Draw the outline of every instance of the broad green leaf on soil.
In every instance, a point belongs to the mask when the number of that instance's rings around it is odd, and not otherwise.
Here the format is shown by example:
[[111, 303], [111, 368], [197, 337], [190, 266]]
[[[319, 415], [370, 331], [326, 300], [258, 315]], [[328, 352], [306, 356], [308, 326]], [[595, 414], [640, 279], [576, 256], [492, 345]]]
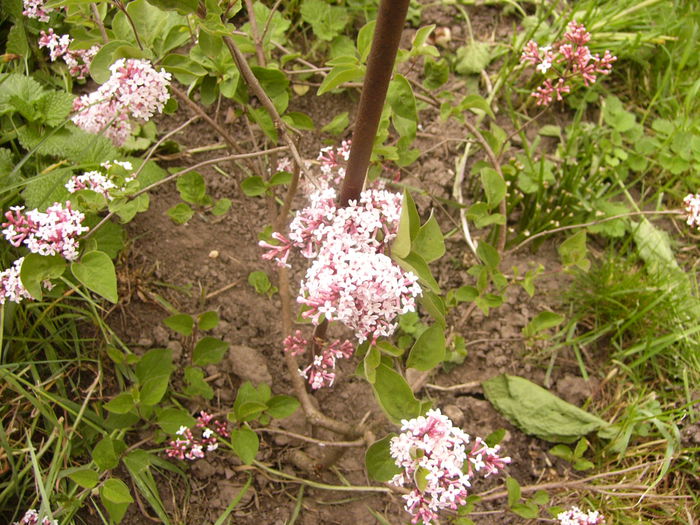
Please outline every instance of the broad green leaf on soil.
[[446, 83], [449, 77], [449, 65], [447, 61], [443, 59], [437, 61], [427, 57], [424, 59], [423, 80], [423, 84], [426, 89], [434, 90]]
[[163, 322], [168, 328], [182, 335], [187, 336], [192, 335], [194, 326], [194, 321], [193, 317], [187, 314], [175, 314], [164, 319]]
[[148, 379], [139, 387], [139, 404], [143, 406], [153, 406], [160, 402], [165, 394], [169, 383], [169, 375], [160, 375]]
[[184, 380], [187, 385], [184, 391], [185, 394], [192, 397], [196, 396], [200, 396], [206, 399], [212, 399], [214, 396], [214, 392], [210, 385], [204, 380], [205, 373], [200, 367], [189, 366], [184, 369]]
[[183, 201], [197, 205], [208, 205], [211, 199], [207, 199], [206, 190], [206, 184], [202, 175], [196, 171], [192, 171], [184, 174], [177, 178], [176, 186]]
[[101, 486], [99, 492], [101, 501], [107, 510], [112, 521], [118, 524], [122, 521], [130, 504], [134, 501], [126, 484], [118, 478], [110, 478]]
[[128, 223], [137, 215], [135, 214], [148, 210], [150, 202], [149, 195], [147, 194], [142, 194], [132, 200], [124, 197], [118, 197], [110, 201], [108, 208], [110, 212], [116, 213], [119, 217], [122, 223]]
[[139, 383], [144, 384], [148, 379], [161, 376], [169, 376], [174, 369], [172, 362], [172, 349], [156, 348], [148, 351], [141, 357], [135, 367], [135, 373]]
[[106, 253], [98, 251], [87, 252], [79, 261], [71, 263], [71, 270], [74, 276], [85, 286], [90, 290], [105, 298], [111, 302], [116, 304], [118, 302], [117, 283], [115, 268], [111, 259]]
[[68, 475], [69, 478], [81, 487], [84, 488], [91, 489], [96, 486], [99, 480], [99, 474], [93, 470], [87, 469], [82, 469], [74, 472]]
[[43, 256], [31, 253], [25, 257], [20, 269], [20, 279], [23, 285], [34, 299], [41, 300], [43, 296], [42, 287], [42, 282], [60, 277], [64, 272], [66, 265], [65, 261], [60, 255], [50, 256]]
[[571, 443], [593, 431], [603, 431], [611, 429], [609, 423], [563, 400], [541, 387], [522, 377], [501, 374], [482, 383], [486, 397], [496, 409], [513, 424], [524, 432], [549, 442]]
[[482, 42], [473, 42], [457, 49], [456, 56], [455, 71], [459, 74], [479, 74], [488, 66], [492, 59], [489, 44]]
[[581, 230], [576, 233], [567, 239], [558, 247], [558, 251], [564, 266], [576, 266], [587, 272], [591, 264], [589, 259], [587, 259], [586, 234], [585, 230]]
[[245, 464], [250, 465], [254, 460], [259, 448], [259, 438], [255, 432], [247, 428], [239, 428], [241, 429], [236, 429], [231, 432], [231, 441], [234, 452], [236, 453]]
[[490, 245], [483, 241], [478, 243], [477, 250], [477, 254], [479, 258], [484, 264], [488, 268], [492, 270], [497, 270], [499, 266], [500, 262], [500, 256], [497, 250]]
[[128, 392], [122, 392], [104, 405], [104, 408], [110, 412], [118, 414], [123, 414], [127, 413], [133, 409], [134, 405], [134, 400], [132, 394]]
[[241, 182], [241, 189], [245, 195], [249, 197], [253, 197], [263, 195], [267, 191], [268, 185], [261, 177], [256, 175], [248, 177]]
[[299, 401], [294, 397], [286, 395], [278, 395], [272, 397], [267, 403], [267, 414], [276, 419], [282, 419], [293, 415], [300, 405]]
[[109, 437], [106, 437], [97, 443], [92, 452], [92, 457], [95, 463], [101, 470], [105, 471], [114, 468], [119, 464], [120, 456], [126, 449], [125, 443], [121, 440], [116, 440]]
[[272, 285], [268, 276], [264, 271], [257, 270], [250, 273], [247, 280], [250, 285], [253, 286], [256, 292], [257, 293], [262, 295], [266, 293], [271, 289]]
[[372, 387], [376, 397], [380, 405], [391, 421], [398, 424], [401, 419], [411, 419], [419, 416], [423, 412], [423, 408], [427, 409], [414, 396], [410, 387], [403, 376], [385, 364], [380, 364], [375, 370], [375, 381]]
[[429, 219], [420, 227], [416, 236], [411, 243], [411, 249], [419, 255], [428, 263], [435, 261], [444, 255], [445, 251], [444, 237], [436, 220], [432, 212]]
[[157, 412], [157, 423], [165, 433], [173, 435], [183, 426], [190, 428], [195, 426], [196, 422], [195, 418], [191, 416], [188, 412], [182, 409], [173, 407], [169, 407]]
[[[591, 233], [601, 233], [614, 238], [623, 237], [627, 231], [628, 219], [621, 218], [613, 220], [595, 225], [589, 226], [588, 229]], [[631, 210], [623, 203], [603, 200], [595, 202], [594, 207], [596, 215], [595, 219], [601, 219], [627, 213]]]
[[492, 209], [499, 205], [506, 195], [506, 184], [501, 175], [494, 169], [490, 167], [485, 167], [480, 170], [481, 181], [483, 186], [489, 208]]
[[193, 365], [204, 366], [212, 364], [218, 364], [225, 354], [229, 347], [229, 343], [217, 338], [206, 336], [198, 341], [193, 351], [192, 358]]
[[194, 215], [194, 210], [187, 204], [182, 202], [168, 209], [166, 213], [171, 220], [176, 224], [182, 225], [187, 223]]
[[370, 445], [367, 450], [365, 456], [365, 463], [367, 472], [370, 477], [376, 481], [381, 482], [387, 482], [402, 471], [396, 464], [394, 459], [390, 453], [390, 440], [397, 435], [392, 433]]
[[512, 507], [514, 505], [520, 500], [521, 496], [521, 488], [517, 480], [511, 477], [506, 477], [505, 483], [507, 490], [507, 503], [508, 507]]
[[546, 329], [555, 327], [564, 322], [565, 317], [556, 313], [547, 311], [544, 311], [537, 314], [523, 329], [523, 335], [526, 337], [530, 337]]
[[214, 205], [211, 209], [211, 213], [216, 216], [220, 216], [223, 215], [229, 211], [232, 205], [232, 201], [227, 198], [221, 198], [216, 201]]
[[411, 349], [406, 364], [407, 367], [423, 371], [429, 370], [433, 368], [443, 361], [445, 356], [445, 337], [442, 325], [436, 324], [430, 327], [421, 334]]
[[151, 4], [163, 10], [176, 10], [179, 14], [184, 15], [195, 13], [199, 4], [198, 0], [146, 0]]
[[203, 313], [198, 316], [198, 326], [200, 330], [206, 331], [211, 330], [216, 327], [219, 323], [219, 314], [215, 311], [208, 311]]
[[445, 316], [446, 310], [445, 302], [442, 297], [428, 290], [424, 290], [420, 300], [422, 306], [431, 316], [436, 322], [444, 327], [446, 326]]

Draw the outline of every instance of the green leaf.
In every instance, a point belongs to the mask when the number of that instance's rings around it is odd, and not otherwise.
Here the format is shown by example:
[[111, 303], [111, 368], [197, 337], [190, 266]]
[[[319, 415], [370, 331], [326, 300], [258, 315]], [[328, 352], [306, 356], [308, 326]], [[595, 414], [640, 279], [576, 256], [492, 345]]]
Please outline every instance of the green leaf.
[[591, 263], [586, 257], [587, 252], [586, 241], [586, 233], [583, 229], [576, 233], [564, 241], [558, 248], [558, 252], [564, 266], [576, 266], [587, 272], [590, 267]]
[[142, 384], [139, 390], [139, 404], [142, 406], [153, 406], [160, 402], [164, 396], [169, 383], [169, 374], [167, 375], [162, 375], [149, 378]]
[[299, 401], [295, 397], [284, 395], [278, 395], [272, 397], [267, 403], [267, 408], [266, 413], [272, 417], [278, 419], [282, 419], [291, 416], [297, 410], [300, 405]]
[[183, 202], [179, 202], [174, 206], [168, 209], [167, 213], [171, 220], [176, 224], [184, 224], [188, 222], [194, 215], [194, 211], [189, 205]]
[[[126, 57], [130, 51], [136, 51], [136, 54], [142, 55], [128, 40], [116, 39], [102, 45], [97, 53], [91, 61], [89, 67], [90, 71], [90, 75], [97, 83], [102, 84], [108, 81], [111, 75], [110, 67], [117, 59]], [[135, 58], [143, 58], [143, 56], [136, 56]]]
[[442, 297], [428, 290], [424, 290], [420, 300], [423, 307], [437, 323], [444, 327], [446, 326], [445, 316], [446, 312], [446, 307], [445, 302]]
[[444, 238], [433, 213], [432, 212], [427, 222], [421, 226], [415, 238], [411, 243], [411, 249], [420, 256], [428, 263], [435, 261], [444, 255], [445, 249]]
[[240, 421], [249, 421], [255, 419], [268, 408], [267, 403], [271, 398], [271, 393], [268, 385], [260, 384], [257, 389], [248, 380], [239, 387], [233, 408], [235, 420]]
[[277, 110], [281, 114], [285, 112], [289, 103], [289, 80], [285, 74], [278, 69], [272, 68], [266, 68], [258, 66], [252, 66], [251, 69], [258, 80], [261, 86], [270, 99]]
[[231, 442], [234, 451], [246, 465], [251, 465], [259, 449], [259, 438], [255, 432], [247, 428], [239, 428], [241, 429], [236, 429], [231, 432]]
[[109, 437], [105, 437], [97, 443], [92, 452], [92, 458], [93, 460], [100, 470], [105, 471], [115, 468], [119, 463], [121, 454], [126, 450], [126, 444], [121, 440], [116, 440]]
[[194, 427], [196, 423], [195, 418], [191, 416], [188, 412], [182, 409], [173, 407], [170, 407], [157, 412], [157, 423], [165, 433], [172, 435], [175, 435], [178, 430], [183, 426], [190, 428]]
[[278, 133], [275, 124], [267, 110], [263, 108], [257, 108], [250, 106], [246, 106], [246, 110], [252, 121], [256, 123], [269, 139], [276, 143], [278, 139]]
[[173, 10], [178, 12], [179, 14], [184, 15], [191, 14], [196, 12], [199, 4], [198, 0], [146, 0], [154, 6], [164, 10]]
[[479, 112], [483, 112], [495, 119], [495, 116], [487, 100], [479, 95], [473, 94], [464, 97], [459, 103], [458, 108], [461, 111], [469, 110], [476, 113]]
[[508, 507], [512, 507], [514, 505], [520, 500], [521, 496], [521, 489], [519, 483], [515, 479], [511, 477], [507, 477], [505, 481], [506, 486], [508, 495], [507, 502]]
[[403, 75], [396, 74], [390, 84], [387, 95], [387, 101], [393, 112], [391, 117], [394, 127], [402, 138], [406, 138], [410, 143], [416, 136], [418, 118], [417, 113], [416, 100], [409, 82]]
[[329, 133], [333, 135], [339, 135], [345, 131], [349, 124], [349, 114], [347, 111], [341, 113], [337, 115], [327, 124], [321, 128], [321, 132], [325, 133]]
[[403, 419], [411, 419], [421, 415], [422, 409], [422, 405], [414, 396], [409, 385], [403, 377], [396, 371], [384, 364], [380, 364], [375, 370], [376, 375], [376, 379], [372, 386], [375, 395], [380, 405], [391, 421], [398, 424]]
[[505, 197], [507, 188], [506, 184], [501, 175], [494, 169], [490, 167], [485, 167], [480, 170], [481, 181], [487, 200], [489, 208], [492, 209], [498, 206]]
[[248, 279], [249, 284], [254, 287], [255, 291], [259, 294], [264, 295], [271, 289], [272, 285], [267, 274], [263, 271], [254, 271], [249, 274]]
[[531, 337], [544, 330], [555, 327], [564, 322], [565, 318], [562, 316], [553, 312], [544, 311], [537, 314], [523, 329], [523, 335], [526, 337]]
[[101, 486], [99, 491], [101, 501], [109, 513], [111, 520], [116, 523], [120, 523], [125, 515], [127, 510], [133, 499], [128, 488], [124, 482], [115, 478], [110, 478]]
[[197, 172], [193, 171], [184, 174], [177, 178], [176, 185], [182, 199], [189, 203], [197, 205], [208, 205], [211, 201], [206, 194], [206, 184], [202, 175]]
[[571, 443], [591, 432], [609, 428], [609, 423], [581, 409], [562, 400], [541, 387], [521, 377], [500, 374], [482, 383], [486, 397], [498, 411], [512, 423], [524, 432], [550, 442]]
[[228, 212], [232, 205], [232, 201], [227, 198], [218, 199], [211, 210], [211, 213], [216, 216], [221, 216]]
[[172, 361], [172, 350], [164, 348], [156, 348], [147, 351], [139, 360], [135, 367], [134, 371], [139, 383], [143, 384], [150, 378], [166, 375], [170, 375], [174, 368]]
[[443, 59], [435, 61], [427, 56], [424, 61], [423, 76], [423, 86], [429, 90], [435, 90], [447, 82], [449, 75], [449, 63]]
[[407, 257], [411, 251], [412, 240], [418, 233], [420, 226], [420, 220], [413, 198], [406, 189], [404, 192], [400, 220], [397, 235], [392, 244], [391, 251], [394, 256], [401, 258]]
[[344, 7], [332, 5], [325, 1], [321, 0], [303, 0], [300, 11], [303, 20], [311, 25], [313, 30], [313, 34], [321, 40], [330, 41], [342, 32], [350, 19], [347, 9]]
[[539, 505], [544, 505], [548, 504], [550, 499], [548, 493], [543, 490], [538, 490], [530, 499], [534, 504]]
[[536, 519], [539, 513], [539, 510], [535, 504], [528, 502], [524, 503], [516, 503], [511, 506], [511, 511], [520, 516], [526, 519]]
[[419, 277], [420, 281], [432, 291], [437, 294], [441, 293], [438, 283], [434, 278], [426, 262], [420, 256], [413, 252], [411, 252], [406, 258], [395, 260], [404, 270], [412, 272]]
[[252, 197], [259, 196], [264, 194], [267, 190], [268, 186], [266, 182], [258, 175], [254, 176], [248, 177], [241, 182], [241, 189], [247, 197]]
[[111, 259], [106, 253], [98, 251], [93, 251], [86, 253], [79, 261], [71, 263], [71, 270], [74, 276], [85, 286], [90, 290], [105, 298], [111, 302], [116, 304], [118, 300], [116, 271], [113, 263]]
[[205, 372], [200, 368], [192, 366], [187, 366], [184, 371], [184, 380], [187, 385], [184, 391], [185, 394], [192, 397], [196, 396], [200, 396], [206, 399], [212, 399], [214, 396], [214, 392], [210, 385], [204, 380]]
[[134, 402], [132, 394], [127, 392], [123, 392], [105, 404], [104, 408], [109, 411], [118, 414], [123, 414], [127, 413], [132, 410], [134, 406]]
[[643, 218], [639, 223], [632, 222], [632, 231], [638, 253], [643, 260], [650, 271], [654, 273], [659, 272], [678, 274], [682, 272], [676, 260], [671, 247], [671, 243], [669, 235], [665, 232], [657, 228], [646, 219]]
[[485, 438], [484, 437], [484, 442], [490, 447], [494, 447], [500, 443], [506, 435], [506, 430], [502, 428], [496, 430], [491, 433]]
[[34, 299], [41, 300], [43, 296], [42, 289], [42, 282], [60, 277], [64, 272], [66, 264], [64, 259], [60, 255], [50, 256], [43, 256], [33, 253], [29, 253], [24, 259], [20, 268], [20, 279], [23, 285]]
[[200, 330], [206, 331], [214, 329], [219, 323], [219, 314], [215, 311], [208, 311], [203, 313], [198, 316], [198, 326]]
[[304, 113], [291, 111], [283, 116], [283, 121], [290, 125], [290, 126], [300, 130], [313, 131], [315, 127], [314, 123], [311, 117]]
[[470, 302], [475, 300], [479, 295], [478, 291], [475, 287], [466, 285], [459, 288], [455, 291], [455, 299], [460, 302]]
[[163, 322], [168, 328], [182, 335], [187, 336], [192, 335], [194, 326], [194, 320], [192, 316], [185, 314], [175, 314], [164, 319]]
[[99, 474], [93, 470], [87, 469], [83, 469], [74, 472], [68, 475], [69, 478], [82, 488], [91, 489], [95, 487], [99, 481]]
[[376, 381], [376, 369], [381, 362], [381, 354], [376, 346], [371, 346], [365, 355], [363, 361], [363, 371], [366, 379], [370, 384], [374, 384]]
[[499, 268], [500, 262], [500, 256], [497, 250], [490, 245], [485, 242], [480, 242], [477, 247], [477, 254], [479, 258], [490, 270], [495, 270]]
[[230, 344], [217, 338], [207, 336], [198, 341], [193, 351], [192, 360], [193, 364], [200, 366], [205, 366], [211, 364], [218, 364], [228, 350]]
[[445, 340], [443, 327], [437, 324], [430, 327], [422, 333], [411, 349], [406, 364], [407, 367], [423, 371], [430, 370], [443, 361], [445, 356]]
[[455, 71], [459, 74], [480, 74], [488, 66], [492, 59], [489, 44], [482, 42], [471, 42], [473, 43], [458, 48], [456, 54]]
[[390, 453], [390, 440], [397, 435], [392, 433], [370, 445], [365, 454], [365, 464], [368, 476], [378, 482], [387, 482], [403, 471], [396, 464], [394, 459]]
[[269, 186], [286, 185], [292, 182], [293, 176], [290, 172], [281, 171], [276, 173], [270, 178], [268, 182]]
[[365, 70], [362, 66], [354, 65], [341, 65], [339, 66], [335, 66], [327, 75], [322, 82], [317, 92], [319, 96], [327, 92], [335, 89], [345, 82], [349, 82], [361, 79], [364, 76]]

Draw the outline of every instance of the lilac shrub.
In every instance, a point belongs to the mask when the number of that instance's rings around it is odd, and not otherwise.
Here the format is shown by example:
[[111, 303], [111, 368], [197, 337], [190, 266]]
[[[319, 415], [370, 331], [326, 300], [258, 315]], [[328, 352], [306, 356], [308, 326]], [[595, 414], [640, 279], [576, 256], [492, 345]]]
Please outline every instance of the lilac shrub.
[[121, 170], [128, 172], [132, 172], [133, 168], [131, 163], [127, 161], [116, 161], [102, 163], [101, 167], [105, 169], [106, 173], [95, 170], [86, 172], [81, 175], [73, 175], [65, 185], [69, 193], [74, 193], [81, 190], [90, 190], [102, 194], [109, 201], [114, 198], [111, 194], [111, 190], [124, 191], [125, 189], [124, 185], [134, 180], [133, 173], [124, 177], [119, 180], [114, 171]]
[[390, 440], [390, 452], [398, 467], [402, 468], [403, 472], [395, 476], [390, 482], [397, 486], [413, 486], [408, 494], [404, 495], [405, 510], [412, 515], [412, 524], [421, 521], [426, 525], [438, 518], [438, 513], [444, 509], [454, 509], [465, 504], [472, 478], [478, 473], [485, 477], [500, 472], [511, 459], [498, 456], [499, 447], [489, 447], [481, 438], [476, 438], [473, 445], [469, 448], [470, 436], [452, 424], [449, 418], [441, 414], [439, 409], [428, 410], [425, 416], [402, 421], [402, 433]]
[[120, 59], [110, 66], [111, 75], [108, 81], [101, 85], [98, 89], [75, 100], [73, 109], [78, 113], [71, 119], [77, 126], [91, 133], [102, 133], [117, 146], [122, 146], [131, 134], [130, 118], [148, 121], [156, 112], [161, 113], [170, 96], [168, 90], [172, 76], [163, 69], [156, 71], [148, 60], [138, 59]]
[[563, 40], [550, 45], [540, 47], [534, 40], [530, 40], [525, 46], [520, 59], [521, 63], [535, 66], [536, 70], [543, 74], [549, 76], [532, 94], [538, 106], [545, 106], [550, 104], [555, 98], [559, 101], [563, 100], [563, 95], [571, 92], [572, 86], [575, 81], [582, 80], [584, 85], [588, 86], [596, 81], [598, 74], [608, 75], [611, 71], [613, 63], [618, 59], [606, 49], [602, 57], [598, 54], [593, 55], [587, 45], [591, 36], [582, 24], [573, 21], [568, 24]]
[[45, 23], [50, 21], [50, 15], [54, 10], [54, 8], [45, 6], [47, 0], [23, 0], [23, 5], [24, 9], [22, 13], [25, 16], [32, 19], [36, 19]]
[[0, 273], [0, 305], [2, 305], [7, 301], [18, 303], [25, 299], [32, 299], [32, 297], [21, 282], [20, 277], [20, 271], [24, 258], [22, 257], [14, 261], [13, 265]]

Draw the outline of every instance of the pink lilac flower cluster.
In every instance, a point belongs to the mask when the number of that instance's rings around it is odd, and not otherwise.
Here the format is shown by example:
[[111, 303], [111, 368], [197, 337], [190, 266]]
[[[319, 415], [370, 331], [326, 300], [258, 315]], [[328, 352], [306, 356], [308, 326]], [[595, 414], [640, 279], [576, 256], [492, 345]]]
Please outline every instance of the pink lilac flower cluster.
[[26, 17], [39, 20], [41, 22], [49, 22], [50, 13], [54, 11], [54, 8], [48, 7], [45, 6], [46, 0], [23, 0], [23, 5], [24, 9], [22, 13]]
[[687, 217], [686, 221], [689, 226], [693, 226], [700, 227], [700, 194], [688, 194], [684, 199], [685, 210]]
[[23, 205], [12, 207], [5, 215], [7, 221], [2, 224], [2, 232], [5, 237], [13, 246], [18, 247], [23, 244], [33, 253], [44, 255], [60, 255], [71, 262], [77, 259], [79, 244], [77, 237], [90, 229], [82, 224], [84, 214], [71, 208], [71, 204], [68, 200], [64, 205], [60, 203], [55, 203], [44, 212], [34, 209], [25, 213]]
[[83, 80], [89, 73], [89, 67], [92, 60], [99, 50], [99, 46], [93, 46], [88, 49], [69, 50], [69, 46], [73, 40], [68, 34], [57, 36], [51, 27], [47, 33], [41, 30], [41, 36], [38, 42], [39, 48], [47, 48], [52, 62], [62, 58], [68, 66], [70, 75]]
[[169, 446], [166, 450], [167, 456], [172, 458], [193, 460], [203, 458], [206, 452], [210, 452], [218, 449], [218, 437], [228, 438], [230, 435], [226, 423], [214, 420], [212, 415], [202, 411], [198, 417], [195, 428], [200, 430], [198, 438], [190, 428], [182, 425], [176, 433], [179, 437], [170, 441]]
[[163, 69], [156, 71], [148, 60], [138, 59], [120, 59], [110, 66], [111, 75], [109, 80], [92, 93], [84, 95], [74, 101], [74, 109], [77, 113], [72, 120], [79, 127], [91, 133], [102, 133], [118, 146], [123, 145], [130, 135], [131, 131], [130, 117], [147, 121], [157, 112], [161, 113], [170, 96], [168, 91], [171, 75]]
[[297, 301], [307, 308], [301, 315], [317, 326], [324, 318], [329, 321], [340, 321], [353, 330], [360, 343], [370, 337], [374, 340], [380, 336], [390, 336], [396, 328], [395, 316], [415, 310], [415, 299], [421, 292], [417, 276], [398, 267], [387, 254], [389, 244], [396, 236], [401, 209], [401, 196], [385, 190], [365, 190], [358, 201], [351, 201], [347, 207], [336, 207], [336, 191], [329, 187], [311, 194], [309, 206], [299, 211], [291, 223], [288, 238], [276, 232], [272, 237], [280, 243], [275, 245], [262, 241], [258, 244], [269, 251], [262, 257], [276, 260], [279, 265], [286, 265], [291, 247], [297, 247], [303, 256], [314, 260], [302, 283]]
[[605, 523], [605, 518], [597, 511], [590, 511], [585, 513], [575, 506], [570, 509], [557, 515], [560, 525], [600, 525]]
[[0, 306], [8, 300], [12, 302], [19, 303], [24, 299], [31, 299], [31, 296], [22, 283], [20, 279], [20, 272], [24, 257], [15, 260], [13, 266], [1, 272], [0, 273]]
[[58, 525], [58, 520], [51, 520], [47, 517], [39, 518], [39, 515], [37, 511], [33, 509], [29, 509], [25, 514], [22, 519], [18, 522], [13, 523], [13, 525]]
[[602, 57], [598, 54], [593, 55], [587, 45], [591, 36], [582, 24], [573, 21], [568, 24], [563, 40], [552, 45], [540, 47], [535, 41], [531, 40], [525, 45], [520, 59], [521, 63], [533, 65], [541, 74], [547, 74], [550, 70], [554, 72], [554, 76], [545, 80], [532, 94], [538, 106], [544, 106], [550, 104], [555, 98], [561, 102], [564, 94], [571, 92], [572, 82], [576, 79], [581, 79], [586, 87], [595, 82], [598, 74], [606, 75], [610, 73], [613, 62], [618, 59], [611, 54], [609, 50], [605, 51]]
[[511, 458], [498, 456], [498, 447], [489, 447], [478, 437], [471, 449], [467, 448], [471, 437], [459, 428], [453, 426], [452, 422], [437, 409], [427, 411], [426, 416], [402, 421], [402, 433], [390, 440], [390, 452], [398, 467], [402, 468], [403, 472], [395, 476], [390, 482], [397, 486], [416, 485], [409, 493], [403, 496], [406, 502], [404, 509], [412, 515], [412, 524], [421, 521], [426, 525], [438, 518], [438, 513], [444, 509], [455, 509], [466, 502], [467, 491], [471, 486], [471, 480], [477, 472], [486, 477], [503, 469]]
[[[321, 353], [315, 356], [313, 362], [304, 369], [299, 371], [301, 376], [307, 379], [312, 389], [316, 390], [326, 386], [330, 387], [333, 385], [336, 375], [334, 371], [337, 359], [348, 359], [354, 354], [354, 347], [349, 340], [341, 341], [337, 339], [330, 342], [318, 340], [318, 342], [321, 347]], [[301, 331], [297, 330], [294, 334], [287, 337], [284, 341], [284, 350], [294, 356], [303, 354], [309, 346], [308, 340], [303, 337]]]
[[109, 201], [114, 199], [109, 190], [117, 189], [118, 190], [124, 190], [124, 184], [134, 180], [133, 173], [124, 177], [119, 177], [113, 172], [115, 167], [119, 168], [128, 172], [134, 169], [132, 165], [129, 161], [115, 161], [111, 162], [105, 162], [101, 166], [107, 170], [106, 174], [100, 171], [95, 170], [86, 172], [81, 175], [75, 175], [64, 185], [70, 194], [80, 190], [91, 190], [101, 194]]

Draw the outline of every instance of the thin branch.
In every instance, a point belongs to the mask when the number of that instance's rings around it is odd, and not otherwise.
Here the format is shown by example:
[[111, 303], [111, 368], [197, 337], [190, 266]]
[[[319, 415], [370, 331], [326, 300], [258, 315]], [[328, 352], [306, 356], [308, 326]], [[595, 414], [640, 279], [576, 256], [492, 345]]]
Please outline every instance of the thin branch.
[[262, 39], [260, 33], [259, 35], [258, 27], [252, 0], [245, 0], [246, 8], [248, 13], [248, 17], [251, 27], [251, 35], [253, 39], [256, 51], [256, 56], [258, 60], [258, 64], [263, 67], [266, 65], [266, 62], [262, 45]]
[[92, 2], [91, 1], [90, 5], [93, 16], [98, 27], [100, 31], [102, 38], [104, 44], [108, 43], [109, 41], [107, 33], [96, 3]]
[[365, 439], [361, 438], [351, 441], [326, 441], [280, 429], [263, 427], [261, 428], [253, 428], [252, 430], [256, 432], [263, 432], [283, 435], [306, 442], [312, 443], [321, 447], [362, 447], [366, 445]]
[[573, 225], [564, 226], [553, 229], [540, 232], [529, 237], [513, 248], [509, 249], [507, 253], [512, 253], [520, 249], [534, 240], [541, 237], [559, 232], [578, 228], [582, 228], [596, 225], [626, 217], [649, 215], [685, 215], [681, 210], [662, 210], [660, 211], [642, 211], [630, 212], [607, 217], [602, 219]]
[[268, 96], [253, 73], [244, 56], [237, 47], [232, 39], [225, 35], [223, 39], [229, 50], [238, 68], [250, 89], [270, 115], [282, 139], [288, 146], [295, 161], [306, 177], [318, 187], [318, 183], [315, 176], [313, 176], [307, 168], [298, 151], [294, 142], [287, 132], [287, 127]]

